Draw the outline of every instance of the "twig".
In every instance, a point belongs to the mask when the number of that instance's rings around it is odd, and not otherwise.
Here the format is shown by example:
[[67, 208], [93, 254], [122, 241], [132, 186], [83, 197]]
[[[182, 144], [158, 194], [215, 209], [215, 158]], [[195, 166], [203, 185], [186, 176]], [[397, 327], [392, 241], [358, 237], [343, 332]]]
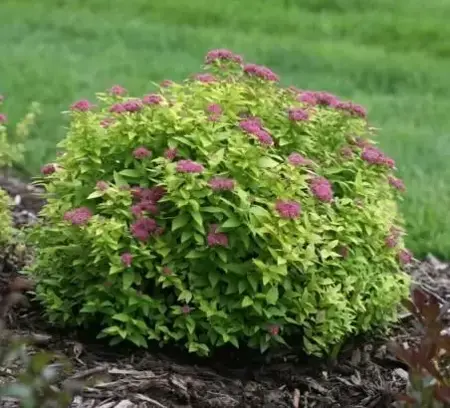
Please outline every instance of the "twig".
[[106, 367], [94, 367], [94, 368], [83, 371], [75, 374], [68, 379], [71, 380], [75, 380], [84, 379], [91, 376], [92, 375], [97, 374], [104, 373], [108, 372]]
[[136, 394], [136, 398], [140, 398], [139, 399], [144, 401], [149, 402], [160, 408], [166, 408], [168, 407], [155, 400], [144, 395], [140, 394]]

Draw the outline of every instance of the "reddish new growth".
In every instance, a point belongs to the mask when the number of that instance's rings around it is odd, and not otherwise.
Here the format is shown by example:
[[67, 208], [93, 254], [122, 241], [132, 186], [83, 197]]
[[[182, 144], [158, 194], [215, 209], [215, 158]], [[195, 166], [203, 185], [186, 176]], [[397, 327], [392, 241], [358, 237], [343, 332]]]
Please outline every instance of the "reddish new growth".
[[169, 276], [173, 274], [172, 270], [169, 267], [165, 266], [164, 268], [163, 266], [162, 272], [164, 275]]
[[101, 181], [103, 180], [96, 182], [96, 189], [100, 191], [104, 191], [108, 189], [108, 183], [105, 181]]
[[133, 237], [139, 240], [144, 242], [148, 240], [151, 235], [157, 232], [158, 226], [155, 220], [150, 218], [144, 217], [140, 218], [131, 225], [131, 233]]
[[142, 99], [143, 103], [147, 105], [158, 105], [162, 103], [163, 102], [163, 98], [161, 95], [155, 94], [147, 94], [149, 95], [145, 95]]
[[115, 118], [107, 118], [103, 119], [100, 123], [100, 126], [104, 128], [108, 128], [111, 124], [113, 124], [115, 120], [113, 119]]
[[343, 157], [348, 159], [352, 157], [353, 155], [353, 151], [350, 146], [345, 146], [340, 149], [340, 153]]
[[183, 314], [187, 315], [188, 314], [192, 311], [191, 307], [187, 305], [183, 305], [185, 306], [182, 306], [181, 310]]
[[64, 220], [71, 222], [74, 225], [83, 225], [87, 223], [92, 216], [93, 215], [90, 209], [86, 207], [81, 207], [66, 212], [64, 215]]
[[203, 73], [205, 74], [198, 74], [194, 75], [194, 79], [203, 83], [211, 83], [216, 82], [216, 77], [215, 79], [214, 75], [207, 73]]
[[133, 151], [133, 155], [135, 159], [141, 160], [151, 156], [151, 151], [146, 148], [147, 147], [142, 146], [137, 148]]
[[277, 200], [275, 204], [275, 209], [280, 216], [280, 217], [288, 219], [294, 219], [299, 217], [301, 212], [301, 205], [298, 203], [294, 201], [290, 200]]
[[332, 189], [331, 184], [326, 178], [322, 177], [316, 177], [311, 180], [310, 185], [311, 190], [315, 197], [324, 202], [331, 202], [333, 199], [333, 193]]
[[167, 148], [164, 153], [164, 157], [169, 160], [174, 160], [177, 156], [178, 152], [176, 148]]
[[256, 77], [263, 80], [277, 82], [279, 81], [279, 77], [272, 71], [268, 68], [264, 66], [253, 64], [246, 64], [243, 69], [244, 73], [252, 77]]
[[220, 105], [215, 103], [212, 103], [207, 106], [206, 110], [209, 114], [209, 115], [208, 119], [211, 121], [217, 121], [220, 117], [222, 114], [222, 109]]
[[208, 52], [205, 58], [205, 63], [207, 64], [211, 64], [218, 61], [233, 62], [239, 64], [243, 63], [243, 58], [239, 55], [235, 54], [231, 51], [227, 49], [217, 49]]
[[119, 96], [123, 95], [127, 93], [127, 90], [121, 86], [119, 85], [115, 85], [111, 87], [109, 91], [111, 95]]
[[198, 163], [191, 160], [179, 160], [176, 167], [176, 171], [182, 173], [202, 173], [204, 170], [204, 166]]
[[297, 167], [298, 166], [306, 166], [311, 164], [312, 163], [311, 160], [307, 159], [299, 153], [293, 152], [288, 157], [288, 162], [292, 165]]
[[212, 190], [216, 191], [220, 191], [229, 190], [227, 191], [233, 190], [235, 186], [235, 182], [233, 179], [220, 177], [216, 177], [211, 179], [208, 183], [208, 184]]
[[407, 265], [411, 263], [413, 259], [413, 255], [412, 254], [409, 250], [405, 249], [403, 249], [399, 252], [398, 256], [399, 260], [402, 265]]
[[207, 238], [207, 240], [208, 246], [213, 247], [217, 246], [226, 247], [228, 246], [228, 238], [226, 234], [225, 233], [217, 232], [218, 226], [217, 224], [211, 224], [209, 228], [209, 232]]
[[71, 105], [71, 110], [75, 111], [86, 112], [90, 110], [94, 105], [93, 105], [87, 100], [80, 100]]
[[347, 247], [348, 246], [342, 245], [338, 248], [338, 252], [344, 259], [348, 257], [349, 255], [349, 248]]
[[163, 80], [160, 84], [161, 87], [165, 88], [169, 87], [174, 84], [174, 82], [170, 80]]
[[370, 164], [377, 165], [383, 165], [392, 168], [395, 166], [394, 160], [387, 156], [377, 148], [373, 146], [366, 146], [361, 153], [361, 158], [365, 161]]
[[43, 166], [42, 165], [41, 172], [44, 175], [48, 175], [52, 174], [56, 171], [56, 167], [55, 164], [47, 164]]
[[123, 253], [120, 258], [123, 265], [127, 267], [130, 267], [132, 263], [133, 257], [131, 253], [125, 252], [127, 253]]
[[7, 121], [7, 116], [6, 114], [0, 113], [0, 124], [8, 122]]
[[301, 108], [291, 108], [288, 112], [289, 119], [292, 121], [298, 122], [299, 121], [306, 121], [309, 119], [309, 115], [307, 111]]
[[390, 185], [399, 191], [404, 192], [406, 189], [404, 182], [400, 179], [393, 176], [388, 176], [388, 180]]
[[142, 108], [142, 104], [141, 100], [135, 99], [131, 100], [129, 100], [123, 103], [123, 105], [122, 105], [125, 111], [133, 113], [136, 112], [140, 111]]

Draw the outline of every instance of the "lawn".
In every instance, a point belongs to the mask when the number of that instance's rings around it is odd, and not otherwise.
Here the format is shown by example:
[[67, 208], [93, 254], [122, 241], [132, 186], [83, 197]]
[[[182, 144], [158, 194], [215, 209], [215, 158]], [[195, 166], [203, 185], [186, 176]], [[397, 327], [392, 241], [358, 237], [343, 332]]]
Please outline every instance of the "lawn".
[[31, 101], [38, 100], [45, 109], [38, 128], [29, 144], [27, 170], [32, 174], [55, 155], [55, 144], [64, 134], [62, 111], [73, 101], [82, 97], [93, 98], [94, 93], [117, 83], [140, 95], [151, 90], [151, 82], [168, 78], [177, 80], [198, 70], [203, 55], [208, 49], [226, 47], [245, 55], [248, 60], [269, 66], [281, 75], [283, 83], [305, 88], [329, 91], [367, 105], [372, 123], [380, 128], [380, 143], [383, 149], [396, 158], [400, 174], [405, 180], [409, 191], [403, 207], [408, 224], [410, 246], [419, 257], [430, 252], [450, 258], [450, 220], [447, 216], [450, 206], [450, 122], [447, 115], [450, 110], [450, 28], [448, 21], [450, 3], [442, 0], [374, 0], [370, 1], [350, 0], [231, 0], [214, 2], [203, 0], [132, 0], [128, 2], [113, 0], [56, 1], [2, 0], [0, 4], [0, 92], [8, 97], [7, 111], [12, 120], [19, 119]]

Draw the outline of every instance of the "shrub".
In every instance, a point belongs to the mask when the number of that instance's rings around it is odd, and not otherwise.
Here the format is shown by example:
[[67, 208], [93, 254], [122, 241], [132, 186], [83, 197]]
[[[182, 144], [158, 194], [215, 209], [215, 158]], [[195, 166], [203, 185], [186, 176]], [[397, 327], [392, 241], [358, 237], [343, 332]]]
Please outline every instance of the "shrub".
[[0, 245], [4, 245], [9, 243], [11, 241], [13, 233], [13, 225], [11, 212], [10, 208], [11, 202], [9, 195], [2, 189], [0, 187]]
[[32, 271], [38, 280], [37, 295], [53, 322], [90, 327], [100, 324], [100, 337], [111, 337], [113, 344], [125, 340], [144, 346], [152, 339], [162, 343], [183, 341], [189, 351], [204, 354], [222, 344], [244, 344], [266, 350], [271, 344], [284, 343], [289, 336], [301, 333], [306, 351], [317, 354], [326, 352], [349, 336], [395, 320], [396, 306], [408, 292], [408, 280], [401, 267], [411, 260], [411, 254], [404, 248], [402, 222], [394, 199], [405, 186], [393, 174], [395, 162], [380, 151], [371, 139], [374, 133], [366, 121], [364, 108], [326, 93], [285, 89], [278, 84], [278, 76], [266, 67], [243, 63], [241, 58], [224, 49], [208, 53], [205, 66], [208, 72], [195, 75], [179, 84], [165, 80], [156, 93], [139, 98], [128, 97], [122, 87], [114, 87], [110, 92], [98, 94], [98, 107], [83, 99], [71, 106], [69, 127], [58, 162], [45, 167], [43, 181], [48, 202], [41, 213], [43, 222], [30, 235], [37, 246], [37, 261]]

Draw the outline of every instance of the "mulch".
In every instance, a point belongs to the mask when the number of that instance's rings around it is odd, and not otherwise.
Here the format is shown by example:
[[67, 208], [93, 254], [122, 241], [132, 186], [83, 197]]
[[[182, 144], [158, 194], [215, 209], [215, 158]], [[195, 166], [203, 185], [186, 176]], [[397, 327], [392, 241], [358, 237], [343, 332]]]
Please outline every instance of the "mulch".
[[[296, 408], [302, 407], [315, 408], [381, 408], [393, 406], [393, 395], [406, 389], [407, 367], [390, 354], [387, 344], [393, 339], [399, 342], [414, 342], [418, 334], [411, 317], [406, 313], [388, 338], [379, 336], [354, 340], [345, 346], [337, 361], [320, 360], [302, 355], [297, 349], [262, 356], [256, 352], [245, 350], [224, 349], [207, 359], [201, 359], [171, 348], [142, 350], [108, 347], [101, 343], [76, 333], [58, 331], [45, 321], [39, 307], [32, 302], [7, 314], [7, 329], [17, 334], [24, 334], [38, 339], [39, 344], [30, 348], [30, 354], [39, 349], [66, 355], [72, 365], [72, 370], [65, 379], [90, 380], [82, 392], [73, 399], [71, 408], [131, 408], [138, 407], [177, 408], [229, 408], [233, 407]], [[35, 221], [43, 202], [38, 196], [39, 190], [18, 179], [2, 176], [0, 184], [14, 199], [14, 220], [17, 226], [27, 225]], [[424, 289], [437, 295], [442, 302], [450, 301], [450, 265], [429, 256], [425, 261], [417, 262], [411, 270], [412, 276]], [[0, 258], [0, 294], [5, 293], [12, 280], [26, 261], [14, 248], [5, 248]], [[12, 381], [17, 372], [0, 367], [0, 383]], [[0, 402], [1, 407], [17, 407], [18, 403], [10, 398]]]

